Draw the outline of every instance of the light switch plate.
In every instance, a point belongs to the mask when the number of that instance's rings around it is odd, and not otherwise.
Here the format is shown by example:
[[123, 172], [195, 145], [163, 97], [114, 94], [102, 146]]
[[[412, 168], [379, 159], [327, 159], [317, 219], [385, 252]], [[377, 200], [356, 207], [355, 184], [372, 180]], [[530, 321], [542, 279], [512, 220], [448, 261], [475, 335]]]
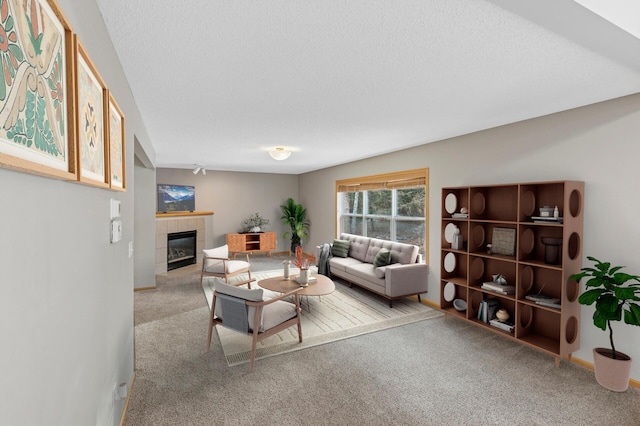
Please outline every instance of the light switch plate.
[[122, 221], [118, 220], [113, 220], [111, 223], [111, 243], [115, 243], [119, 242], [122, 238]]
[[121, 216], [121, 200], [111, 199], [110, 202], [110, 219], [113, 219]]

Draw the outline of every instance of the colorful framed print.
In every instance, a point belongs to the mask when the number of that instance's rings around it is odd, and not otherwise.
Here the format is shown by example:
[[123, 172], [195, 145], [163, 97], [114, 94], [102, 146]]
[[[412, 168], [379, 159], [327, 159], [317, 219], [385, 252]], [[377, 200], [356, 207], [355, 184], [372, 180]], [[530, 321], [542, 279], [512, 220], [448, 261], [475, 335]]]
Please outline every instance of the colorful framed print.
[[28, 1], [0, 0], [0, 166], [26, 172], [60, 179], [75, 180], [77, 176], [76, 154], [73, 133], [73, 90], [73, 35], [67, 21], [54, 0], [34, 0]]
[[124, 116], [118, 105], [109, 90], [108, 95], [108, 125], [107, 130], [109, 145], [109, 180], [111, 189], [124, 191], [126, 190], [125, 181], [126, 174], [125, 171], [125, 143], [124, 120]]
[[82, 44], [78, 40], [76, 52], [76, 125], [78, 161], [78, 178], [80, 182], [107, 188], [109, 187], [108, 172], [108, 147], [106, 141], [106, 101], [107, 91], [104, 83], [88, 55]]

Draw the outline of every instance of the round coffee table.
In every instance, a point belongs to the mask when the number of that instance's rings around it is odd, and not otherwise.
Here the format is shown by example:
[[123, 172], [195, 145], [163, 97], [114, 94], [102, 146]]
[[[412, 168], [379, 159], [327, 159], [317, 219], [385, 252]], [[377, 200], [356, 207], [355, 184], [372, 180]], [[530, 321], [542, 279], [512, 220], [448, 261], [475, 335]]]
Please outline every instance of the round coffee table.
[[[317, 280], [314, 282], [309, 284], [296, 294], [302, 296], [321, 296], [331, 294], [335, 289], [335, 284], [331, 279], [323, 275], [312, 275]], [[295, 276], [292, 276], [287, 280], [282, 276], [265, 279], [258, 282], [259, 287], [280, 293], [285, 293], [300, 287], [300, 285], [294, 280]], [[307, 298], [307, 306], [309, 311], [311, 310]]]

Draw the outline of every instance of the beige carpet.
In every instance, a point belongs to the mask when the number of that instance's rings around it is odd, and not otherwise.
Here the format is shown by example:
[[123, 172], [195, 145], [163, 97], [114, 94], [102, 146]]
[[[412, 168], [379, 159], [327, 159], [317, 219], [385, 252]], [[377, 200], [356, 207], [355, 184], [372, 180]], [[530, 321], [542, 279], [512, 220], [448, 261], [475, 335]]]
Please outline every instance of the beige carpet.
[[[302, 329], [303, 343], [298, 343], [297, 328], [292, 327], [259, 343], [257, 350], [256, 359], [260, 359], [377, 331], [438, 317], [444, 314], [408, 298], [393, 301], [393, 308], [389, 308], [387, 300], [357, 287], [350, 288], [339, 281], [336, 284], [336, 290], [332, 294], [320, 297], [303, 297]], [[248, 362], [250, 358], [251, 337], [222, 327], [217, 327], [217, 331], [227, 363], [231, 366]], [[203, 288], [208, 304], [211, 309], [213, 279], [204, 279]], [[281, 270], [252, 273], [258, 281], [283, 274]], [[265, 290], [266, 298], [274, 294], [268, 290]]]

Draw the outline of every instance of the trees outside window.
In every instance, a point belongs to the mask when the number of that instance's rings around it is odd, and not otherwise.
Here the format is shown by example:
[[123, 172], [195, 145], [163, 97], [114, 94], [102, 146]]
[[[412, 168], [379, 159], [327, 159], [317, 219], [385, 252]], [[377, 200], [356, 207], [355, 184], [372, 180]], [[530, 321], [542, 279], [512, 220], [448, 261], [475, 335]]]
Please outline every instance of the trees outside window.
[[355, 184], [351, 181], [347, 184], [339, 182], [337, 186], [338, 220], [338, 234], [342, 232], [369, 237], [414, 244], [420, 247], [420, 253], [426, 255], [427, 242], [426, 238], [427, 230], [427, 184], [426, 179], [417, 180], [413, 177], [403, 182], [394, 175], [386, 175], [378, 178], [379, 182], [370, 182], [375, 177], [361, 178], [365, 184]]

